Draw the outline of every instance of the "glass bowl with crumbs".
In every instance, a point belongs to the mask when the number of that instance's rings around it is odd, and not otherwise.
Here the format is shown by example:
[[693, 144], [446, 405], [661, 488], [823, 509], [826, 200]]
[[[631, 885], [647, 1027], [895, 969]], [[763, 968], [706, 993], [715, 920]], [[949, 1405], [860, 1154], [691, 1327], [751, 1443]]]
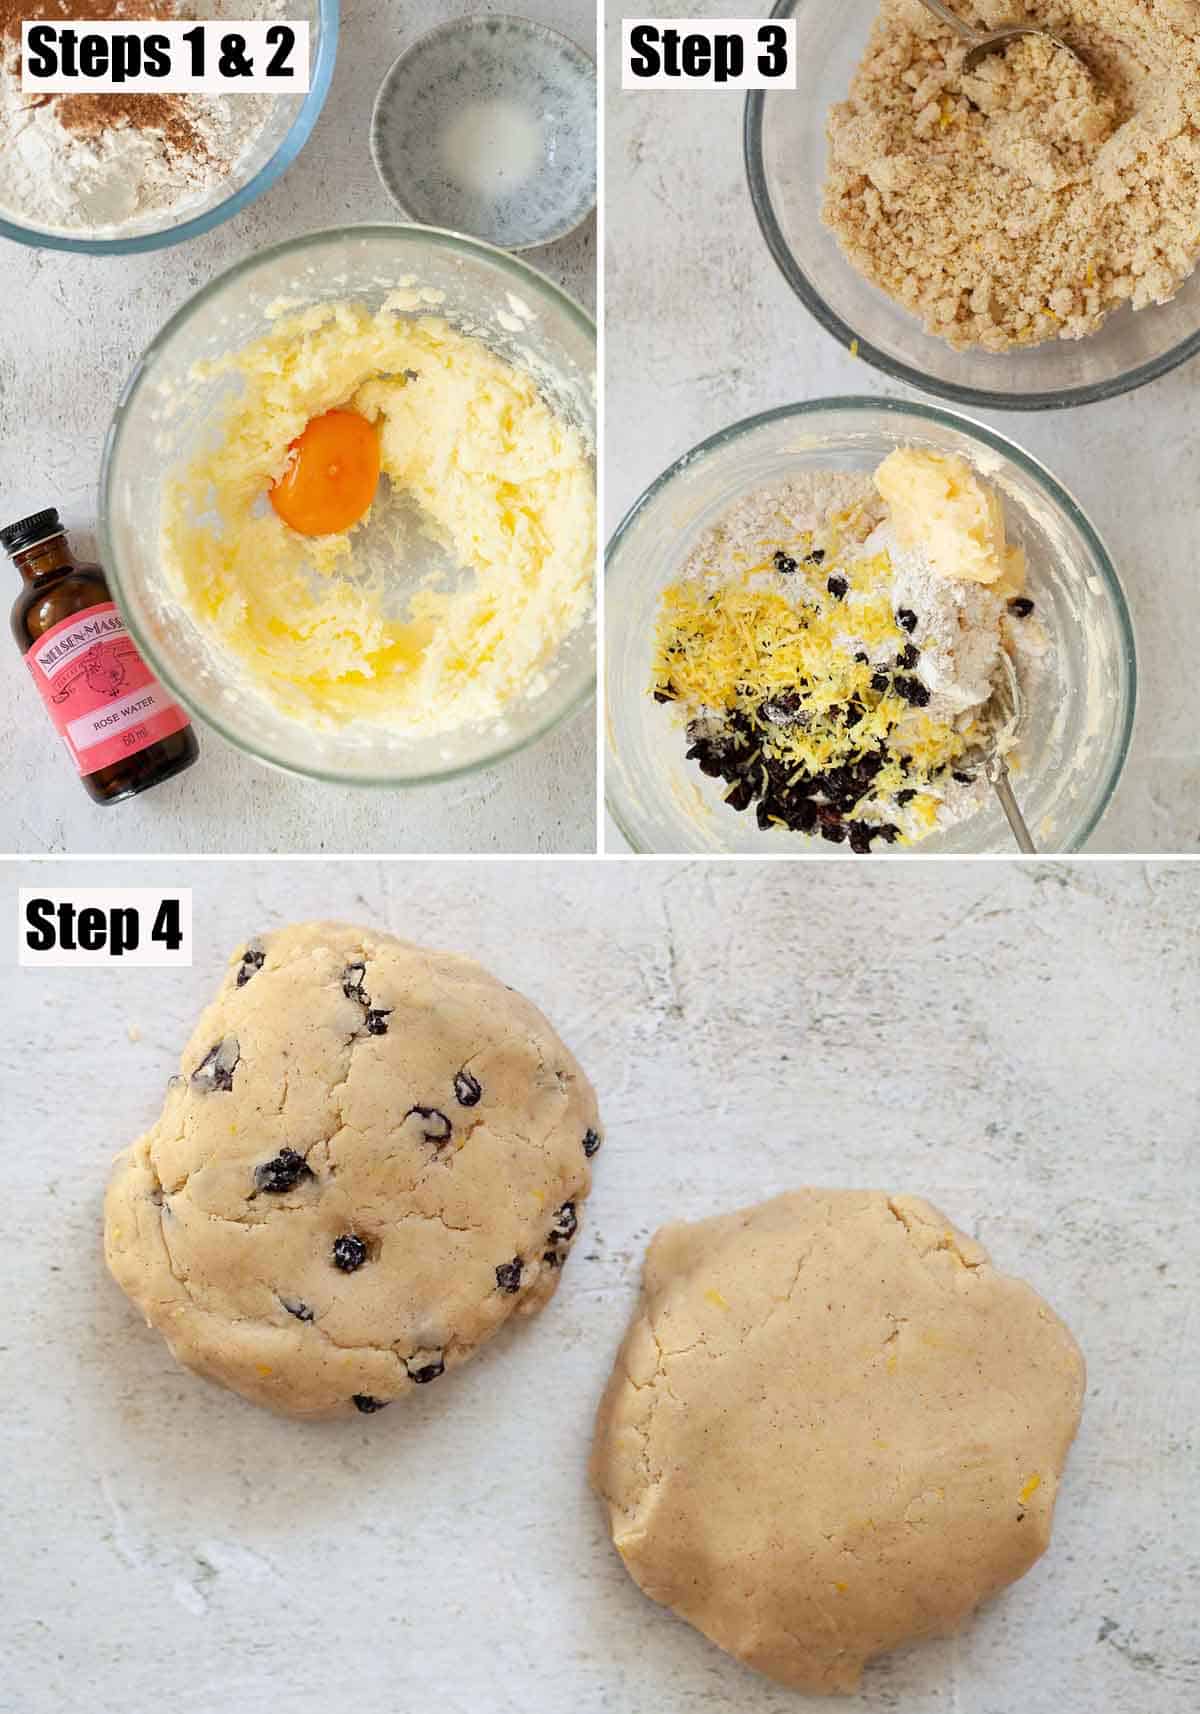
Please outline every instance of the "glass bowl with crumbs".
[[[607, 790], [610, 811], [629, 845], [642, 852], [780, 855], [1005, 853], [1013, 847], [984, 765], [998, 741], [1003, 746], [1017, 797], [1040, 851], [1080, 851], [1092, 837], [1117, 785], [1129, 743], [1136, 693], [1135, 649], [1128, 611], [1110, 555], [1075, 500], [1029, 455], [984, 428], [931, 407], [847, 397], [795, 405], [735, 424], [685, 455], [648, 488], [609, 543], [606, 583]], [[1007, 660], [1015, 671], [1024, 707], [1017, 730], [1005, 730]]]
[[915, 0], [777, 0], [772, 15], [795, 22], [798, 88], [748, 93], [743, 141], [749, 190], [768, 249], [799, 300], [844, 347], [893, 378], [968, 409], [1054, 410], [1114, 397], [1161, 377], [1200, 352], [1200, 42], [1194, 0], [1132, 5], [1120, 0], [952, 0], [957, 15], [989, 28], [1022, 19], [1054, 29], [1082, 54], [1095, 75], [1029, 39], [967, 72], [959, 39]]

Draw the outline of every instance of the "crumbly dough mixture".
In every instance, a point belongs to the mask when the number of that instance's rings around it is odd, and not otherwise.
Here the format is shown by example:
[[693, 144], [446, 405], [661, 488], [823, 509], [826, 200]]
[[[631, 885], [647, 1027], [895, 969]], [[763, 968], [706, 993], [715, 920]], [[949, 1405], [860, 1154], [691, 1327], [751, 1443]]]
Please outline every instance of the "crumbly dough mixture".
[[1001, 497], [963, 458], [900, 447], [873, 473], [810, 473], [744, 495], [705, 532], [660, 600], [650, 690], [687, 722], [688, 758], [707, 776], [725, 781], [724, 802], [734, 812], [754, 811], [761, 831], [784, 827], [868, 854], [874, 843], [914, 843], [975, 813], [991, 794], [980, 761], [993, 732], [991, 700], [1007, 649], [1022, 683], [1046, 640], [1024, 588], [1025, 555], [1008, 541]]
[[[357, 301], [318, 305], [280, 320], [269, 334], [204, 371], [234, 373], [241, 384], [214, 436], [165, 486], [162, 526], [163, 568], [186, 609], [237, 661], [241, 673], [285, 712], [316, 727], [374, 718], [401, 734], [429, 734], [499, 717], [511, 699], [536, 692], [560, 642], [590, 609], [595, 536], [594, 478], [580, 433], [552, 410], [531, 378], [435, 314], [412, 314], [430, 294], [406, 289], [393, 294], [376, 314]], [[315, 538], [296, 534], [276, 516], [265, 495], [287, 466], [289, 446], [311, 419], [339, 406], [380, 423], [383, 482], [368, 517], [345, 534]], [[425, 533], [468, 573], [446, 587], [430, 577], [396, 611], [395, 578], [403, 565], [360, 565], [363, 531], [387, 535], [389, 506], [415, 502]]]
[[215, 1001], [201, 1015], [155, 1125], [116, 1159], [105, 1207], [105, 1248], [110, 1271], [183, 1365], [275, 1410], [300, 1417], [370, 1414], [467, 1360], [511, 1315], [536, 1313], [553, 1296], [590, 1187], [589, 1162], [601, 1143], [595, 1095], [572, 1055], [534, 1005], [466, 958], [424, 950], [372, 929], [318, 922], [294, 925], [250, 941], [233, 956]]
[[740, 1660], [785, 1684], [813, 1693], [854, 1690], [867, 1660], [912, 1638], [952, 1632], [980, 1602], [1025, 1573], [1048, 1546], [1060, 1475], [1080, 1419], [1085, 1377], [1083, 1359], [1068, 1330], [1030, 1286], [996, 1271], [986, 1251], [920, 1198], [863, 1191], [803, 1190], [728, 1216], [661, 1229], [646, 1254], [642, 1295], [598, 1412], [591, 1481], [607, 1503], [614, 1542], [637, 1584]]
[[832, 108], [828, 124], [830, 155], [824, 214], [851, 262], [871, 281], [922, 319], [927, 329], [958, 347], [976, 345], [998, 352], [1055, 338], [1078, 338], [1097, 330], [1108, 313], [1129, 301], [1138, 309], [1171, 299], [1200, 257], [1200, 0], [979, 0], [955, 10], [988, 27], [1027, 20], [1056, 30], [1085, 56], [1094, 79], [1069, 55], [1029, 37], [963, 75], [964, 48], [915, 0], [885, 0], [848, 100]]

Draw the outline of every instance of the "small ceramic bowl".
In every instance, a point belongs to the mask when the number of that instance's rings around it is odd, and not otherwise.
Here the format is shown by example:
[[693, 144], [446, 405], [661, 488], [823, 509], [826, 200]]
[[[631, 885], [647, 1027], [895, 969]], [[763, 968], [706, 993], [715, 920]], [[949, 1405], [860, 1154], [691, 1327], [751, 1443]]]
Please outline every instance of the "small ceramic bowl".
[[469, 234], [508, 250], [524, 250], [552, 243], [574, 230], [596, 206], [596, 65], [574, 42], [541, 25], [515, 16], [479, 15], [448, 22], [425, 34], [396, 60], [383, 81], [373, 112], [370, 140], [372, 155], [382, 183], [400, 210], [410, 218]]

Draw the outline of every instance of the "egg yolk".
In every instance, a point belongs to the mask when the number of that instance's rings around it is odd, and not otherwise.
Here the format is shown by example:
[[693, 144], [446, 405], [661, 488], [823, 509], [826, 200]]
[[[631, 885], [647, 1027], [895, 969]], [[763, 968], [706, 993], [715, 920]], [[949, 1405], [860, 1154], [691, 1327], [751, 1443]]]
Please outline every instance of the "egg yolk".
[[380, 473], [379, 435], [376, 426], [355, 412], [335, 408], [311, 420], [298, 438], [291, 443], [289, 464], [282, 478], [269, 489], [270, 502], [280, 518], [298, 533], [314, 536], [342, 533], [359, 520], [372, 504]]

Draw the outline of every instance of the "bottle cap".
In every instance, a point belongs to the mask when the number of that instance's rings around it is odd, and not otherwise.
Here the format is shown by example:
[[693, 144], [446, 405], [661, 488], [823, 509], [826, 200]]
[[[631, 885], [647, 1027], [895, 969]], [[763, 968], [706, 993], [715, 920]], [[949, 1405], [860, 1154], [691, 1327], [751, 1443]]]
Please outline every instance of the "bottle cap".
[[0, 548], [11, 556], [29, 547], [63, 533], [63, 526], [57, 508], [47, 508], [0, 529]]

